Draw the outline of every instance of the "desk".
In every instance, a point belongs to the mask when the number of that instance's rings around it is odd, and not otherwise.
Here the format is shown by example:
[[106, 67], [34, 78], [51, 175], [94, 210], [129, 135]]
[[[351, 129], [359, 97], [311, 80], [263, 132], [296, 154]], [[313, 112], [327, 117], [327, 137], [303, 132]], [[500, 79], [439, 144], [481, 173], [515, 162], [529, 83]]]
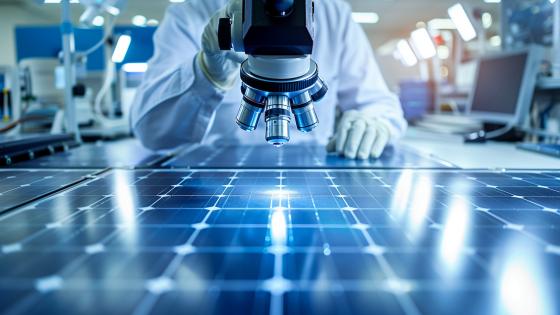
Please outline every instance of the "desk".
[[517, 149], [514, 144], [508, 143], [491, 142], [476, 144], [465, 144], [461, 136], [455, 135], [435, 133], [416, 128], [409, 128], [406, 136], [402, 139], [401, 143], [426, 154], [430, 154], [454, 164], [462, 168], [489, 169], [560, 169], [560, 159]]

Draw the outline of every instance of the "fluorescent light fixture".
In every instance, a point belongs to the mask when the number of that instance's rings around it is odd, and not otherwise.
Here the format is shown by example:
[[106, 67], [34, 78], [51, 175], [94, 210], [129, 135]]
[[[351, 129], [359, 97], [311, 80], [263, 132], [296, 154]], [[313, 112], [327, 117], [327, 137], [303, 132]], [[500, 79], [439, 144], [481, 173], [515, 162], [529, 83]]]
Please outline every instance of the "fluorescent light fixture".
[[147, 18], [145, 16], [141, 15], [137, 15], [132, 18], [132, 24], [136, 26], [145, 26], [147, 22]]
[[445, 18], [434, 18], [427, 23], [429, 29], [436, 30], [449, 30], [456, 29], [455, 25], [451, 19]]
[[112, 57], [112, 61], [115, 63], [121, 63], [124, 59], [127, 53], [131, 43], [131, 37], [128, 35], [121, 35], [118, 40], [114, 51]]
[[494, 35], [496, 36], [492, 36], [489, 40], [491, 46], [497, 47], [501, 46], [502, 40], [501, 42], [501, 37], [498, 35]]
[[411, 67], [412, 66], [416, 65], [418, 61], [410, 45], [407, 40], [403, 39], [401, 39], [397, 44], [397, 49], [400, 59], [403, 64], [403, 65]]
[[491, 14], [487, 12], [484, 12], [481, 17], [482, 24], [485, 29], [489, 29], [492, 26], [493, 22], [493, 18]]
[[484, 0], [485, 3], [499, 3], [502, 1], [500, 0]]
[[414, 48], [418, 56], [422, 59], [428, 59], [434, 57], [437, 53], [435, 45], [429, 33], [426, 28], [421, 28], [414, 30], [411, 34], [411, 41]]
[[148, 19], [146, 23], [146, 25], [151, 26], [155, 26], [159, 25], [159, 21], [156, 19]]
[[95, 16], [92, 21], [92, 25], [99, 27], [103, 26], [103, 25], [105, 21], [104, 17], [97, 15], [99, 16]]
[[467, 42], [473, 39], [477, 36], [474, 26], [469, 18], [468, 14], [464, 7], [459, 2], [448, 9], [448, 13], [451, 19], [455, 25], [462, 39]]
[[122, 66], [122, 70], [125, 72], [130, 73], [143, 73], [147, 71], [148, 67], [147, 63], [127, 63]]
[[377, 13], [373, 12], [352, 12], [352, 16], [353, 20], [357, 23], [364, 24], [374, 24], [379, 22], [379, 16]]
[[185, 2], [185, 0], [169, 0], [170, 3], [181, 3]]
[[[60, 4], [62, 0], [44, 0], [43, 4]], [[75, 4], [79, 3], [79, 0], [70, 0], [70, 3]]]

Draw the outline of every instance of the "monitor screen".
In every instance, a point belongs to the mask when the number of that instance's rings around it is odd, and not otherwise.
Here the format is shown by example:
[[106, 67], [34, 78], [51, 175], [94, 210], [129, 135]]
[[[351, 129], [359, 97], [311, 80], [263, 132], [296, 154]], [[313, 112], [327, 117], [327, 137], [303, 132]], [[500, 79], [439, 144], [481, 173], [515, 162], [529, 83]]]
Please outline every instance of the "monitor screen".
[[479, 112], [501, 114], [515, 115], [522, 85], [528, 56], [526, 51], [521, 53], [513, 54], [489, 58], [484, 58], [480, 60], [477, 78], [475, 82], [475, 87], [471, 105], [471, 112]]

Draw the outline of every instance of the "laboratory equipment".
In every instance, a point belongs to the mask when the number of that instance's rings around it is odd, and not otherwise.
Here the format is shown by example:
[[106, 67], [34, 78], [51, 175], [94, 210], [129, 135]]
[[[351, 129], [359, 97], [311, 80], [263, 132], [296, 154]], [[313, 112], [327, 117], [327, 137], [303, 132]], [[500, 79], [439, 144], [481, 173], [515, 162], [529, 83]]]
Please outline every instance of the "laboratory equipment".
[[219, 26], [219, 40], [221, 50], [233, 50], [247, 53], [248, 59], [241, 64], [241, 74], [243, 99], [236, 120], [240, 128], [247, 131], [252, 131], [256, 129], [262, 113], [265, 112], [266, 140], [277, 147], [289, 142], [289, 128], [292, 113], [299, 132], [309, 132], [316, 127], [319, 122], [315, 112], [313, 103], [321, 100], [327, 92], [327, 85], [319, 76], [318, 66], [311, 58], [314, 39], [314, 2], [310, 0], [246, 0], [241, 12], [235, 12], [233, 16], [220, 19]]
[[521, 126], [527, 118], [532, 101], [538, 75], [543, 58], [543, 47], [533, 45], [528, 48], [489, 55], [479, 59], [475, 83], [470, 97], [468, 113], [471, 117], [488, 122], [506, 123], [509, 127], [516, 126]]

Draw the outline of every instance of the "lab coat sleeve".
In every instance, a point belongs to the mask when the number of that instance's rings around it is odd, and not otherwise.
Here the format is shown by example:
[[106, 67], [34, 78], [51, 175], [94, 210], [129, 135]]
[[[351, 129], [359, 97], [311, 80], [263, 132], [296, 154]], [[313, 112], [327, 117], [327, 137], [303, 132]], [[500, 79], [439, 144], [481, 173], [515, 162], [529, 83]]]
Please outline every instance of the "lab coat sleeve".
[[338, 98], [340, 107], [343, 112], [352, 109], [358, 109], [374, 117], [384, 118], [389, 124], [392, 136], [391, 142], [402, 136], [407, 126], [399, 100], [387, 87], [378, 66], [368, 39], [362, 28], [352, 20], [350, 6], [344, 3], [341, 12], [341, 24], [343, 28], [341, 43], [343, 43], [341, 56]]
[[154, 37], [155, 50], [153, 58], [148, 62], [148, 69], [135, 97], [131, 110], [131, 122], [133, 131], [145, 147], [153, 150], [172, 149], [188, 142], [198, 142], [202, 140], [206, 132], [212, 124], [216, 109], [222, 103], [225, 92], [217, 88], [208, 80], [199, 67], [197, 55], [201, 48], [200, 40], [203, 28], [206, 23], [203, 12], [187, 12], [186, 8], [173, 4], [168, 10], [164, 19]]

